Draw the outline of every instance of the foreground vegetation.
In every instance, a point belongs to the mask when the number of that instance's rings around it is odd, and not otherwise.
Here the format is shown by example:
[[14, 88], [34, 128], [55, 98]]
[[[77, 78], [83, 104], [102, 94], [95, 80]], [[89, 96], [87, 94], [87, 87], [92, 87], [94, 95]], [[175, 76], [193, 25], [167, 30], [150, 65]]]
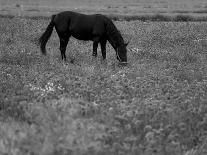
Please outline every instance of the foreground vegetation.
[[205, 155], [207, 151], [207, 77], [207, 63], [206, 59], [207, 41], [207, 23], [184, 22], [180, 23], [170, 22], [151, 22], [129, 21], [115, 22], [126, 40], [130, 40], [128, 56], [129, 64], [126, 68], [119, 66], [115, 57], [115, 53], [110, 46], [107, 46], [107, 62], [102, 61], [100, 52], [97, 60], [92, 60], [92, 43], [79, 41], [71, 39], [68, 47], [67, 58], [73, 59], [74, 63], [63, 63], [60, 58], [59, 45], [57, 34], [53, 34], [47, 46], [48, 56], [42, 56], [36, 41], [45, 29], [49, 21], [49, 19], [0, 18], [0, 37], [0, 154], [26, 155], [78, 154], [98, 154], [175, 155]]

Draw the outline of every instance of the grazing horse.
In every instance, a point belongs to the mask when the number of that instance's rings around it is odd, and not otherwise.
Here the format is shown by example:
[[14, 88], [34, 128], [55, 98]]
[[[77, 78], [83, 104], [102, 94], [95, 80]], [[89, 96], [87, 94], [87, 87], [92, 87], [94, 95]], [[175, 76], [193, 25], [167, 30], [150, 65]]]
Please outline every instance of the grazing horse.
[[117, 59], [122, 63], [127, 63], [127, 51], [126, 47], [128, 43], [124, 43], [123, 37], [122, 37], [120, 32], [119, 31], [113, 23], [112, 20], [105, 16], [100, 14], [87, 15], [79, 13], [68, 11], [64, 11], [52, 16], [51, 20], [45, 31], [40, 38], [39, 41], [42, 53], [46, 55], [46, 50], [45, 48], [46, 44], [52, 33], [53, 29], [54, 26], [55, 28], [60, 40], [60, 47], [61, 55], [63, 60], [66, 60], [66, 56], [65, 53], [68, 42], [70, 37], [72, 36], [77, 39], [82, 40], [88, 41], [89, 40], [93, 41], [93, 56], [97, 57], [97, 49], [99, 42], [101, 46], [101, 50], [103, 59], [107, 58], [106, 57], [106, 42], [109, 41], [109, 42], [112, 46], [116, 52]]

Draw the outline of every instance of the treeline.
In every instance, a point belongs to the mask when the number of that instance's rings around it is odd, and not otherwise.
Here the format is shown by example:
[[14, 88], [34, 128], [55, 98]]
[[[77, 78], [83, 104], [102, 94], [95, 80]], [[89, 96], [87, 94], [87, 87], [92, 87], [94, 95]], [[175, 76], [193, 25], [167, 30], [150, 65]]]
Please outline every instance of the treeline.
[[[180, 22], [189, 22], [187, 21], [196, 22], [207, 21], [207, 15], [205, 16], [200, 16], [186, 15], [178, 14], [180, 15], [164, 15], [160, 14], [148, 15], [123, 15], [109, 14], [111, 15], [107, 15], [107, 16], [116, 21], [132, 21], [136, 20], [145, 21], [161, 21], [165, 22], [169, 21]], [[28, 18], [36, 20], [41, 19], [50, 19], [50, 16], [22, 16], [18, 18]], [[0, 18], [14, 18], [17, 16], [13, 15], [0, 15]]]

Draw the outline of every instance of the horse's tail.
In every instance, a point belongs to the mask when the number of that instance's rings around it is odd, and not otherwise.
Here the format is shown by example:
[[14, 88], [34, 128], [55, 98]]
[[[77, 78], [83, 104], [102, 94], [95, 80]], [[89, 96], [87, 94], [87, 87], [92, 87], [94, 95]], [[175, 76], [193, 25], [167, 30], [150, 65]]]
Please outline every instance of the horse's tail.
[[54, 19], [56, 15], [52, 15], [51, 21], [50, 22], [46, 29], [46, 30], [42, 35], [39, 40], [41, 50], [42, 54], [46, 55], [46, 47], [45, 49], [46, 44], [52, 33], [54, 25]]

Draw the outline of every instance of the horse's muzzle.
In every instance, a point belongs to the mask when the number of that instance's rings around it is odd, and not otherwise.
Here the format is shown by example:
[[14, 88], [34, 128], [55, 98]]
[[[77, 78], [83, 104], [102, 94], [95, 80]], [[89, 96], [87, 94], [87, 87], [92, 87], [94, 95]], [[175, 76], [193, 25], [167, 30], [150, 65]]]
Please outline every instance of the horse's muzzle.
[[119, 66], [127, 66], [128, 64], [128, 62], [119, 62]]

